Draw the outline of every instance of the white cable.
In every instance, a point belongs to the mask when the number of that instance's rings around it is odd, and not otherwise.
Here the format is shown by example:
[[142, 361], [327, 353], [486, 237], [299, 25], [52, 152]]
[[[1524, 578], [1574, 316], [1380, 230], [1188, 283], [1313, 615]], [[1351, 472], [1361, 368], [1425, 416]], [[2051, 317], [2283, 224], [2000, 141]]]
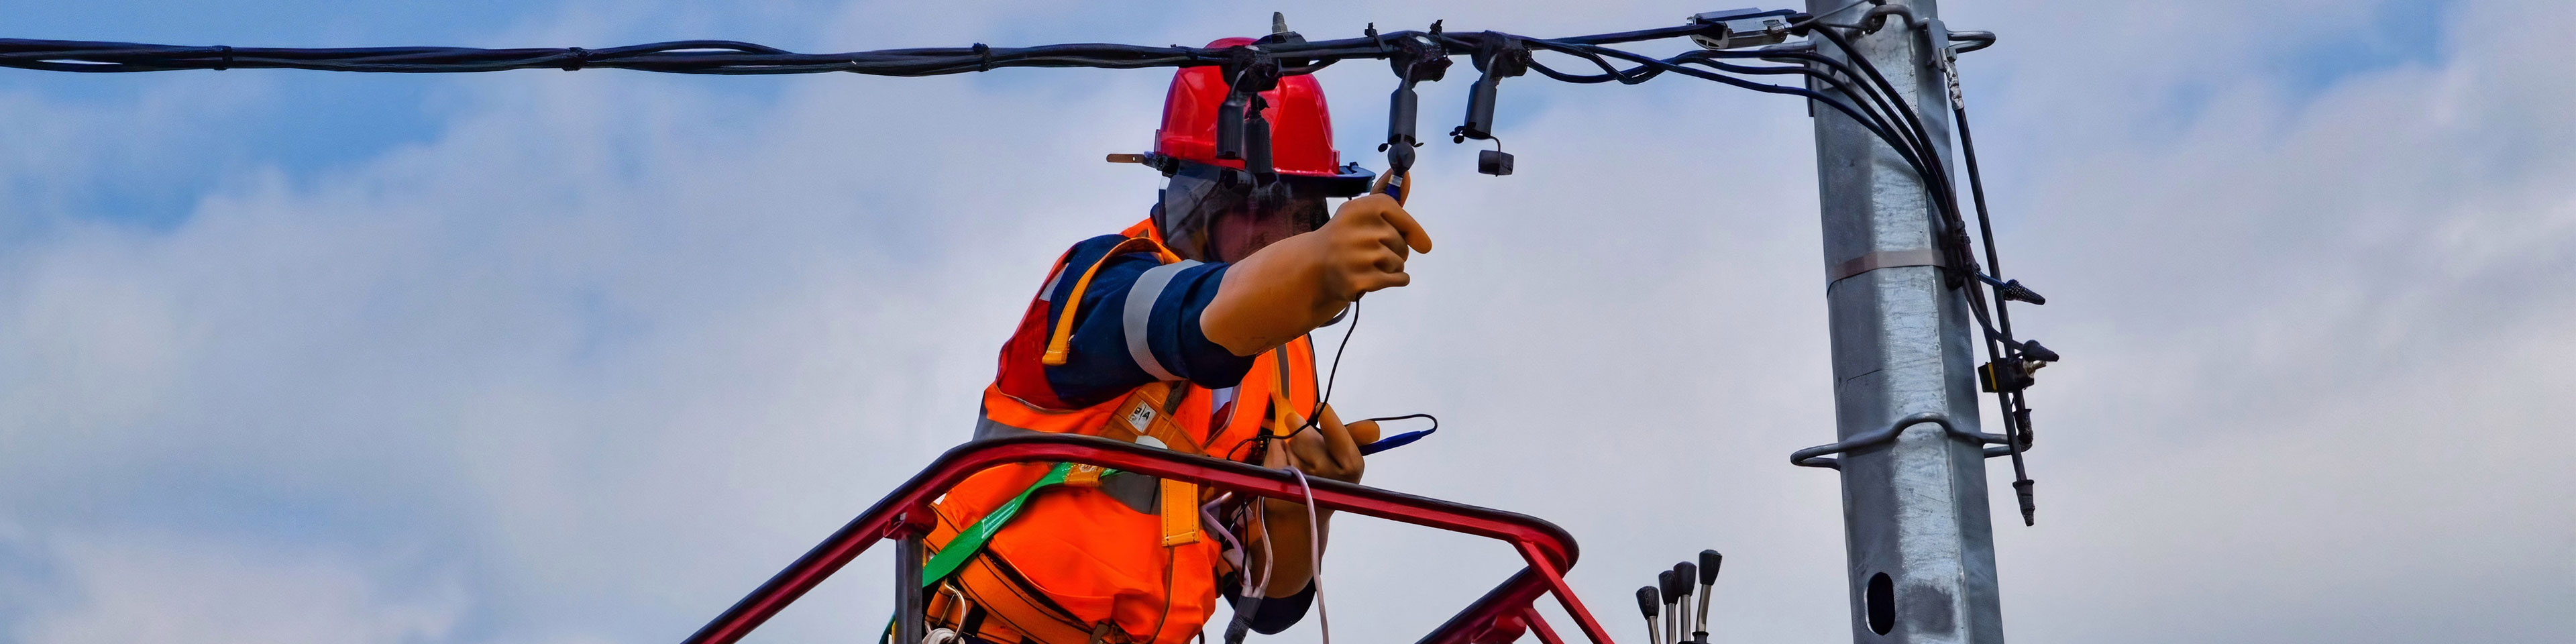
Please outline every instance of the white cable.
[[[1266, 500], [1260, 500], [1254, 507], [1250, 507], [1251, 513], [1260, 524], [1262, 551], [1262, 574], [1257, 585], [1248, 587], [1244, 596], [1255, 597], [1251, 592], [1259, 592], [1266, 595], [1275, 567], [1275, 558], [1271, 544], [1273, 538], [1268, 529], [1266, 517]], [[1246, 574], [1246, 580], [1250, 581], [1250, 576]]]
[[1321, 571], [1321, 557], [1322, 525], [1318, 516], [1310, 484], [1298, 464], [1293, 451], [1283, 449], [1289, 462], [1289, 470], [1298, 479], [1305, 498], [1305, 506], [1309, 521], [1310, 578], [1315, 590], [1315, 606], [1318, 611], [1322, 644], [1330, 644], [1329, 610], [1325, 601]]

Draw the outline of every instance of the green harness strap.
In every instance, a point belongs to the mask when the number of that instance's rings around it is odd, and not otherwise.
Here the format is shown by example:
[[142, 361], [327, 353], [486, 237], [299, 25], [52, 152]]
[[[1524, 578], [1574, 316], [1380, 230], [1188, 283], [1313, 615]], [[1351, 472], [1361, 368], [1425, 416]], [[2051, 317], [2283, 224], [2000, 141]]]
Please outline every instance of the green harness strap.
[[[1073, 463], [1058, 463], [1054, 468], [1012, 499], [994, 510], [968, 529], [961, 532], [923, 565], [922, 588], [932, 587], [953, 573], [985, 546], [989, 539], [1010, 521], [1034, 493], [1044, 488], [1063, 483], [1071, 469]], [[880, 636], [879, 644], [889, 644], [894, 618], [890, 618], [888, 626]], [[1104, 470], [1104, 475], [1115, 470]]]
[[922, 587], [927, 588], [938, 583], [964, 564], [971, 556], [982, 549], [989, 539], [1010, 521], [1034, 493], [1046, 487], [1063, 483], [1072, 467], [1072, 463], [1059, 463], [1053, 469], [1015, 497], [997, 508], [968, 529], [961, 532], [925, 563], [922, 575]]

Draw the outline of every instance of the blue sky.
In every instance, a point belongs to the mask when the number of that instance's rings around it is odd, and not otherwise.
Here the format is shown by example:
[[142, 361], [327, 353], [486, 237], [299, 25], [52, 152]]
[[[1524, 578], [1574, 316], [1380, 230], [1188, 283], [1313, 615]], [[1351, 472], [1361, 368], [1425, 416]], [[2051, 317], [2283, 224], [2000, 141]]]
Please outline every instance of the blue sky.
[[[1155, 181], [1098, 155], [1147, 145], [1164, 72], [1029, 70], [937, 79], [672, 77], [609, 71], [393, 76], [238, 70], [131, 75], [0, 72], [0, 643], [180, 641], [587, 642], [677, 638], [958, 439], [1013, 311], [1061, 246], [1138, 217]], [[1942, 8], [1956, 28], [1997, 30], [2003, 42], [1962, 62], [2009, 264], [2053, 301], [2015, 320], [2068, 356], [2040, 390], [2042, 525], [1997, 527], [2007, 630], [2019, 638], [2098, 641], [2552, 642], [2576, 622], [2576, 520], [2565, 418], [2576, 294], [2576, 129], [2559, 113], [2576, 88], [2549, 26], [2576, 16], [2554, 2], [2060, 4], [1959, 1]], [[1336, 396], [1355, 411], [1441, 414], [1442, 436], [1374, 462], [1372, 484], [1541, 515], [1569, 527], [1587, 546], [1575, 583], [1603, 611], [1658, 561], [1711, 546], [1731, 553], [1719, 620], [1737, 639], [1824, 640], [1846, 633], [1834, 480], [1780, 462], [1831, 433], [1808, 122], [1796, 103], [1699, 83], [1567, 87], [1531, 77], [1507, 85], [1500, 122], [1521, 174], [1501, 180], [1469, 173], [1472, 146], [1427, 146], [1418, 206], [1442, 247], [1417, 263], [1418, 286], [1373, 299]], [[1269, 6], [769, 2], [765, 3], [7, 3], [8, 36], [244, 45], [605, 45], [704, 36], [806, 50], [1087, 40], [1187, 44], [1266, 27]], [[1417, 633], [1507, 570], [1509, 555], [1463, 540], [1352, 522], [1332, 560], [1337, 627]], [[1669, 3], [1326, 3], [1279, 6], [1309, 36], [1426, 23], [1552, 35], [1664, 25], [1703, 8]], [[852, 637], [884, 611], [874, 556], [763, 631], [775, 641]], [[1375, 164], [1383, 68], [1345, 64], [1322, 75], [1338, 103], [1344, 157]], [[1694, 511], [1601, 502], [1634, 484], [1691, 493]], [[1426, 88], [1425, 131], [1458, 114], [1464, 78]]]

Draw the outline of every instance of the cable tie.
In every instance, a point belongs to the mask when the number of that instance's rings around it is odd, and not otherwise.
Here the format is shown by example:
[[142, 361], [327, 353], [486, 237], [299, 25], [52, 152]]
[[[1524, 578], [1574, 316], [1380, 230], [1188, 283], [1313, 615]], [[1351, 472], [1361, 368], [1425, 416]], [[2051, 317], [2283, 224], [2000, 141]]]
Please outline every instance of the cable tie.
[[973, 44], [972, 49], [979, 58], [978, 72], [990, 71], [991, 67], [992, 59], [990, 48], [987, 44], [978, 42]]
[[584, 68], [591, 52], [581, 47], [571, 47], [566, 50], [570, 58], [562, 69], [566, 71], [577, 71]]
[[233, 62], [233, 48], [225, 45], [218, 45], [216, 48], [221, 57], [221, 61], [216, 68], [219, 71], [228, 70]]

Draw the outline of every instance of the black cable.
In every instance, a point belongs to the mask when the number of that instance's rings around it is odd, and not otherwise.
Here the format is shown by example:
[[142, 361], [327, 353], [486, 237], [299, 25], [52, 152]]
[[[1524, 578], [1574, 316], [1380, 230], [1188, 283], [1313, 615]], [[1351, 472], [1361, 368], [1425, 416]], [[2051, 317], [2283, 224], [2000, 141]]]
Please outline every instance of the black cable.
[[1353, 422], [1383, 422], [1387, 421], [1420, 418], [1429, 420], [1432, 424], [1431, 431], [1436, 431], [1440, 424], [1436, 416], [1428, 413], [1417, 413], [1396, 416], [1374, 417], [1362, 419]]
[[[2035, 523], [2034, 509], [2029, 498], [2031, 485], [2024, 456], [2030, 442], [2029, 410], [2023, 390], [2015, 389], [2008, 392], [1997, 391], [1997, 402], [2005, 422], [2008, 451], [2015, 475], [2016, 497], [2028, 526]], [[1962, 152], [1989, 271], [2000, 280], [2002, 273], [1968, 117], [1962, 100], [1953, 99], [1954, 120], [1959, 132]], [[1997, 290], [1995, 313], [2000, 336], [1989, 336], [1989, 354], [1993, 354], [1993, 344], [1999, 340], [2008, 350], [2006, 359], [2021, 361], [2021, 347], [2014, 338], [2009, 317], [2009, 301]], [[1954, 76], [1943, 80], [1956, 86], [1955, 67], [1945, 62], [1944, 72]]]
[[[1969, 309], [1981, 326], [1985, 327], [1986, 352], [1996, 369], [2020, 361], [2020, 346], [2010, 333], [2007, 302], [1997, 287], [1975, 284], [1963, 284]], [[2014, 468], [2016, 495], [2027, 525], [2034, 523], [2029, 493], [2031, 485], [2023, 455], [2030, 434], [2026, 423], [2027, 403], [2022, 390], [1996, 387], [1995, 396], [2006, 430], [2007, 452]], [[1976, 202], [1979, 225], [1986, 258], [1990, 265], [1999, 263], [1999, 254], [1993, 241], [1990, 219], [1983, 196], [1982, 179], [1975, 165], [1972, 139], [1963, 106], [1953, 102], [1954, 119], [1960, 129], [1963, 159], [1969, 165], [1971, 190]], [[1966, 263], [1968, 250], [1965, 229], [1956, 200], [1955, 185], [1944, 170], [1940, 175], [1924, 174], [1925, 183], [1940, 182], [1944, 189], [1936, 196], [1946, 225], [1952, 230], [1942, 241], [1952, 251], [1954, 270], [1973, 271]], [[1881, 73], [1842, 36], [1829, 27], [1817, 30], [1843, 50], [1897, 105], [1917, 134], [1928, 140], [1928, 133], [1921, 128], [1919, 118]], [[1986, 299], [1987, 287], [1996, 289], [1991, 318]]]
[[[1318, 401], [1312, 411], [1307, 417], [1303, 426], [1279, 438], [1286, 439], [1302, 432], [1319, 428], [1322, 414], [1328, 403], [1337, 380], [1338, 368], [1351, 337], [1355, 334], [1359, 319], [1359, 300], [1355, 299], [1350, 303], [1344, 337], [1339, 341], [1323, 388], [1318, 397]], [[1288, 383], [1279, 383], [1283, 388]]]

